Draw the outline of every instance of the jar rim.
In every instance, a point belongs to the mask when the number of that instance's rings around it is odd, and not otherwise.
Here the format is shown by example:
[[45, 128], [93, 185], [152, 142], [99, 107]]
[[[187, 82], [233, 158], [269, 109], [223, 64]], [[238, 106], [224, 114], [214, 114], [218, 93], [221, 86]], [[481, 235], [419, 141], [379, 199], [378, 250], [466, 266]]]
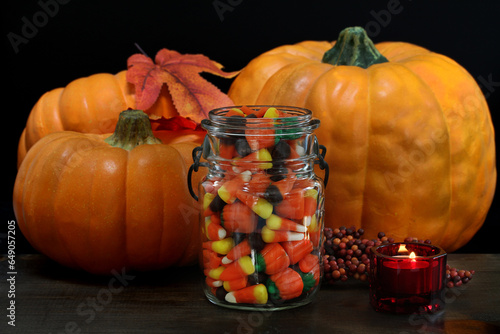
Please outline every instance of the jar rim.
[[[259, 125], [259, 129], [274, 128], [277, 126], [284, 128], [296, 128], [300, 127], [302, 131], [311, 131], [319, 127], [320, 122], [319, 119], [313, 118], [312, 111], [308, 109], [300, 107], [283, 105], [233, 105], [214, 109], [209, 112], [207, 119], [202, 120], [201, 124], [204, 129], [209, 130], [214, 130], [220, 127], [227, 129], [243, 129], [252, 124]], [[271, 118], [248, 118], [240, 117], [245, 122], [240, 122], [234, 121], [240, 118], [224, 116], [227, 112], [234, 108], [241, 108], [244, 106], [256, 110], [265, 107], [273, 107], [283, 112], [292, 114], [290, 115], [292, 116]]]

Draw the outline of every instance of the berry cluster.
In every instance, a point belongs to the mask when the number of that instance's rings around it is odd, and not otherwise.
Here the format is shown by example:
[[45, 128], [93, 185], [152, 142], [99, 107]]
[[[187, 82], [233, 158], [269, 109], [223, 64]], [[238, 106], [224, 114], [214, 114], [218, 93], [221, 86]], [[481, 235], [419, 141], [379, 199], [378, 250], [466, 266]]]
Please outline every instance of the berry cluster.
[[[394, 238], [387, 237], [384, 232], [379, 232], [376, 239], [371, 239], [363, 238], [364, 230], [353, 226], [348, 228], [344, 226], [334, 229], [325, 227], [324, 232], [325, 238], [323, 252], [324, 276], [324, 281], [329, 285], [333, 284], [338, 281], [346, 281], [350, 277], [363, 281], [367, 281], [370, 263], [370, 251], [371, 247], [395, 242]], [[446, 278], [446, 284], [448, 288], [456, 287], [466, 283], [472, 279], [475, 271], [462, 270], [458, 270], [447, 265]], [[431, 240], [421, 240], [417, 238], [408, 237], [403, 242], [417, 242], [431, 244]]]

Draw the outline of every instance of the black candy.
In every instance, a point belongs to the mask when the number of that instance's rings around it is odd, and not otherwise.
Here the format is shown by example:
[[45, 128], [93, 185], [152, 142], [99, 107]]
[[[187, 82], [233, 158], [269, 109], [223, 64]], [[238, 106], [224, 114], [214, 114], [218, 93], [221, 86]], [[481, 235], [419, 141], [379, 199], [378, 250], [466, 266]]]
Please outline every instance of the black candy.
[[267, 174], [271, 175], [270, 176], [270, 179], [274, 182], [284, 179], [287, 175], [288, 174], [288, 170], [284, 165], [278, 164], [273, 162], [273, 167], [266, 170]]
[[218, 194], [214, 197], [214, 198], [209, 205], [210, 210], [213, 212], [220, 212], [226, 204], [220, 197]]
[[280, 140], [274, 147], [274, 148], [271, 154], [273, 160], [281, 160], [289, 158], [289, 157], [291, 153], [291, 149], [289, 145], [286, 141]]
[[251, 153], [251, 149], [246, 139], [247, 138], [241, 138], [237, 139], [234, 145], [235, 145], [236, 152], [237, 152], [240, 157], [244, 157]]
[[264, 194], [264, 198], [274, 206], [275, 205], [279, 204], [283, 199], [283, 197], [279, 189], [279, 188], [274, 185], [269, 185]]

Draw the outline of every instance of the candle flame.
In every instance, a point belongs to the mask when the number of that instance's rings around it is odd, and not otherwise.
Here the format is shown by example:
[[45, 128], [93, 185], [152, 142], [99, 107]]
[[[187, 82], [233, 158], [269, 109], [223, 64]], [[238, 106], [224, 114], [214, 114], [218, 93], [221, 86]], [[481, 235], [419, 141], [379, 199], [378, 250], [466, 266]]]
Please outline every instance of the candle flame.
[[405, 244], [400, 244], [398, 251], [398, 253], [408, 253], [408, 251]]
[[409, 256], [410, 259], [415, 260], [416, 256], [414, 252], [411, 252]]

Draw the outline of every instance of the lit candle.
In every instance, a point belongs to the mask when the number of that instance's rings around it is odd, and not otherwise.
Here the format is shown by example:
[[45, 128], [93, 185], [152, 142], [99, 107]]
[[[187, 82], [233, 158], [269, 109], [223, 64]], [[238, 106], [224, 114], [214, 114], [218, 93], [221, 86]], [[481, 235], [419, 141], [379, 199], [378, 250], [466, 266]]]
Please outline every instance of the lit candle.
[[438, 247], [425, 244], [413, 243], [404, 244], [396, 243], [372, 248], [372, 254], [370, 270], [370, 292], [372, 305], [378, 310], [387, 310], [400, 313], [407, 313], [423, 305], [429, 307], [427, 303], [436, 298], [443, 288], [446, 268], [446, 253]]

